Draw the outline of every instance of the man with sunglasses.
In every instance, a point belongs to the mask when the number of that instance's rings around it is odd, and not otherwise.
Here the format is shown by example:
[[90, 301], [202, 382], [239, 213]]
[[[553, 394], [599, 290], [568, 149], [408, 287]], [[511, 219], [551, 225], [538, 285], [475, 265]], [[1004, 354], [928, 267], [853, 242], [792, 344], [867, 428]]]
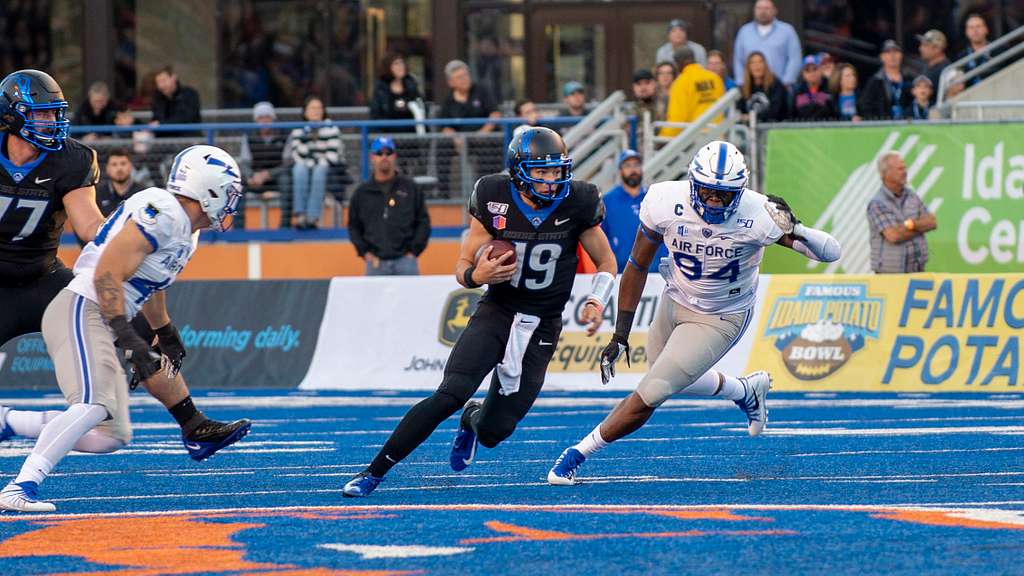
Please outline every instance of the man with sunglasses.
[[350, 201], [348, 227], [350, 236], [359, 256], [366, 260], [366, 275], [415, 275], [419, 274], [417, 258], [426, 249], [431, 230], [429, 216], [424, 195], [413, 180], [397, 171], [397, 148], [390, 137], [378, 137], [370, 144], [371, 179], [359, 185], [354, 192]]
[[[410, 409], [368, 467], [344, 485], [344, 496], [359, 497], [370, 495], [390, 469], [426, 440], [438, 425], [464, 407], [449, 459], [452, 470], [461, 471], [473, 462], [478, 443], [491, 449], [510, 436], [531, 408], [540, 391], [562, 327], [562, 316], [576, 277], [577, 247], [580, 243], [598, 268], [580, 316], [592, 336], [603, 321], [603, 310], [611, 297], [616, 269], [615, 257], [601, 226], [605, 208], [596, 185], [572, 179], [572, 164], [561, 136], [547, 127], [530, 127], [517, 131], [506, 152], [508, 173], [494, 174], [478, 179], [469, 201], [470, 227], [463, 240], [455, 274], [457, 281], [468, 289], [489, 286], [449, 356], [441, 384], [434, 393]], [[493, 373], [486, 398], [482, 402], [470, 400], [492, 369]], [[492, 259], [493, 239], [512, 243], [512, 248]]]
[[746, 415], [749, 436], [759, 436], [767, 422], [766, 396], [771, 385], [771, 375], [761, 370], [741, 378], [716, 371], [713, 367], [741, 338], [750, 323], [757, 294], [759, 268], [765, 247], [778, 243], [816, 261], [833, 262], [840, 257], [840, 244], [829, 234], [801, 225], [783, 199], [746, 189], [749, 173], [742, 155], [730, 142], [714, 141], [699, 150], [689, 165], [688, 181], [668, 181], [651, 186], [641, 205], [639, 226], [628, 263], [620, 281], [615, 332], [601, 356], [601, 378], [606, 385], [615, 374], [615, 362], [624, 357], [629, 361], [629, 336], [651, 262], [663, 244], [668, 250], [671, 264], [666, 275], [667, 282], [648, 334], [647, 347], [649, 370], [632, 393], [618, 404], [604, 421], [578, 443], [564, 450], [548, 473], [550, 485], [575, 485], [579, 466], [595, 452], [641, 428], [661, 404], [675, 394], [732, 400]]

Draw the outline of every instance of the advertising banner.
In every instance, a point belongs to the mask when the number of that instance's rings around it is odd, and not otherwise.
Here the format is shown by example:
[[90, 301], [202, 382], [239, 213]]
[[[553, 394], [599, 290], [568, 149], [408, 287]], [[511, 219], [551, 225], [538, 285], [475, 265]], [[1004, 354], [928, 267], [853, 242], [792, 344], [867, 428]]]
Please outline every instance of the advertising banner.
[[771, 130], [768, 134], [764, 192], [783, 196], [805, 223], [832, 233], [843, 246], [843, 259], [833, 264], [818, 264], [785, 250], [766, 250], [763, 270], [768, 273], [836, 273], [861, 274], [870, 272], [869, 228], [866, 216], [867, 205], [881, 187], [876, 161], [884, 152], [897, 151], [905, 159], [909, 184], [937, 217], [938, 228], [926, 235], [931, 255], [925, 271], [975, 273], [1020, 271], [1024, 265], [1024, 124], [932, 125], [917, 124], [898, 127], [874, 127]]
[[823, 391], [1018, 392], [1024, 384], [1021, 361], [1021, 337], [1024, 327], [1024, 274], [953, 275], [907, 275], [823, 277], [788, 275], [773, 275], [762, 307], [748, 369], [767, 369], [772, 373], [776, 390]]
[[[327, 298], [329, 280], [310, 281], [185, 281], [177, 283], [167, 291], [167, 307], [188, 352], [182, 370], [187, 382], [195, 387], [218, 388], [295, 388], [302, 379], [312, 359]], [[38, 389], [57, 390], [53, 367], [40, 333], [17, 338], [0, 348], [0, 388]]]
[[[386, 278], [337, 278], [333, 280], [313, 363], [301, 389], [404, 389], [433, 390], [441, 381], [446, 361], [452, 347], [464, 329], [484, 291], [461, 288], [451, 276], [427, 276], [397, 280]], [[588, 337], [579, 318], [593, 276], [581, 275], [576, 278], [571, 298], [563, 313], [563, 329], [548, 371], [545, 387], [552, 390], [632, 390], [647, 369], [646, 337], [665, 284], [659, 275], [650, 275], [638, 308], [632, 336], [630, 366], [620, 361], [616, 377], [607, 387], [601, 385], [599, 373], [600, 352], [608, 342], [613, 328], [614, 298], [606, 311], [604, 324], [594, 337]], [[735, 348], [717, 366], [731, 373], [742, 373], [752, 344], [752, 328]]]

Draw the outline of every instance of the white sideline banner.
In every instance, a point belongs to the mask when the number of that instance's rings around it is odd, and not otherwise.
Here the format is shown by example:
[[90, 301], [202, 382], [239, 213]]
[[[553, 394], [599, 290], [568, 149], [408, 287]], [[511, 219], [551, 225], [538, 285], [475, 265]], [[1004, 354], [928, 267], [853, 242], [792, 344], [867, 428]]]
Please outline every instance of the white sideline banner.
[[[372, 390], [433, 390], [439, 385], [451, 347], [461, 333], [484, 290], [466, 290], [448, 275], [411, 277], [341, 277], [332, 279], [313, 361], [299, 389]], [[646, 343], [647, 333], [665, 284], [661, 277], [655, 274], [648, 277], [631, 336], [631, 367], [620, 361], [615, 379], [607, 386], [601, 385], [598, 367], [600, 352], [607, 343], [614, 328], [612, 313], [616, 305], [614, 297], [606, 312], [604, 325], [594, 337], [586, 337], [584, 325], [579, 322], [579, 312], [590, 288], [592, 275], [577, 275], [570, 300], [563, 313], [563, 329], [548, 371], [545, 389], [566, 391], [633, 390], [646, 370]], [[741, 375], [747, 367], [755, 330], [749, 327], [742, 339], [716, 366], [724, 372]], [[770, 281], [769, 275], [761, 276], [758, 298], [760, 303]], [[756, 328], [761, 311], [759, 305], [750, 326]]]

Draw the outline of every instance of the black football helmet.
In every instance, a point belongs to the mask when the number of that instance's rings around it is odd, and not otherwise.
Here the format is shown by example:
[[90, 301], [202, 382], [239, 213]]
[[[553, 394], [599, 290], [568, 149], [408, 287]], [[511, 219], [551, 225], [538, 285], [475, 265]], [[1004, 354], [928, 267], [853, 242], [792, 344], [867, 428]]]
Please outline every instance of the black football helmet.
[[[533, 201], [543, 206], [564, 198], [569, 194], [569, 183], [572, 178], [573, 163], [567, 152], [566, 146], [562, 138], [557, 132], [545, 127], [526, 127], [516, 131], [508, 147], [506, 161], [508, 171], [513, 183], [518, 190], [529, 195]], [[531, 169], [543, 167], [560, 168], [561, 174], [557, 180], [551, 181], [533, 178], [530, 174]], [[536, 189], [535, 184], [559, 184], [554, 193], [542, 193]]]
[[[0, 84], [0, 130], [15, 134], [42, 150], [55, 151], [61, 149], [68, 134], [70, 123], [67, 117], [68, 104], [59, 85], [50, 75], [38, 70], [26, 69], [9, 74]], [[53, 111], [53, 120], [36, 118], [36, 112]]]

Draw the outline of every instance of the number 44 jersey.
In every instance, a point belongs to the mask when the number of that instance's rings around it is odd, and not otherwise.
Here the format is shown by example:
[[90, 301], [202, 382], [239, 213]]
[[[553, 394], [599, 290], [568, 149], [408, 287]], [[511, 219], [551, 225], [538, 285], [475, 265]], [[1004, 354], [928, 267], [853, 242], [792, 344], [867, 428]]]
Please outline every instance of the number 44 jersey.
[[571, 181], [569, 195], [543, 209], [533, 209], [522, 197], [506, 174], [493, 174], [477, 181], [468, 206], [469, 212], [494, 238], [511, 242], [516, 246], [517, 271], [509, 282], [489, 286], [485, 299], [510, 310], [546, 318], [561, 316], [565, 305], [571, 294], [578, 262], [577, 251], [580, 235], [589, 229], [600, 224], [604, 216], [604, 207], [597, 186], [583, 181]]
[[735, 212], [722, 224], [708, 224], [693, 210], [689, 181], [671, 181], [655, 184], [650, 188], [641, 205], [640, 218], [644, 225], [662, 235], [669, 252], [670, 270], [667, 293], [672, 300], [687, 308], [701, 313], [722, 314], [744, 311], [755, 303], [759, 270], [765, 247], [777, 242], [783, 234], [766, 209], [767, 196], [745, 188]]

